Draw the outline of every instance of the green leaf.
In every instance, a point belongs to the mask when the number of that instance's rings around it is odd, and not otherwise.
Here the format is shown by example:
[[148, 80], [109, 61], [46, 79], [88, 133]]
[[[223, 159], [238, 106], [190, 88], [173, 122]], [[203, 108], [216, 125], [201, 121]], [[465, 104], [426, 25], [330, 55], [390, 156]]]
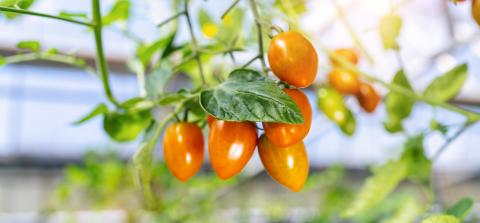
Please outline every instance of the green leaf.
[[408, 173], [409, 167], [408, 163], [404, 161], [400, 160], [398, 161], [391, 161], [379, 167], [375, 168], [373, 175], [368, 178], [358, 194], [348, 208], [343, 211], [342, 215], [345, 217], [353, 217], [362, 213], [373, 207], [377, 204], [381, 202], [394, 190], [401, 181], [405, 179]]
[[457, 95], [460, 91], [467, 77], [468, 67], [465, 63], [452, 69], [441, 76], [434, 79], [426, 89], [424, 92], [424, 96], [439, 101], [447, 101], [451, 99]]
[[154, 70], [151, 74], [147, 75], [145, 82], [145, 88], [147, 95], [148, 98], [157, 98], [164, 93], [164, 88], [167, 83], [172, 76], [173, 76], [173, 72], [171, 68], [166, 66], [167, 65], [160, 66], [160, 67]]
[[19, 0], [0, 0], [0, 6], [5, 7], [13, 6], [16, 5]]
[[460, 223], [460, 220], [453, 216], [449, 215], [435, 215], [421, 221], [423, 222], [420, 223]]
[[225, 82], [211, 89], [205, 90], [200, 93], [200, 103], [204, 110], [220, 120], [236, 121], [273, 122], [296, 124], [303, 123], [303, 118], [298, 107], [289, 96], [284, 93], [273, 81], [256, 71], [247, 69], [238, 69], [233, 71]]
[[465, 218], [472, 210], [474, 203], [473, 199], [466, 197], [464, 198], [463, 198], [457, 202], [451, 207], [446, 211], [446, 214], [454, 216], [461, 220], [465, 219]]
[[104, 129], [107, 134], [114, 140], [120, 142], [124, 142], [131, 141], [137, 138], [140, 133], [150, 124], [151, 118], [150, 111], [141, 111], [136, 113], [128, 113], [112, 112], [104, 115]]
[[90, 120], [96, 116], [108, 113], [108, 108], [104, 103], [100, 103], [90, 112], [78, 120], [72, 123], [74, 125], [78, 125]]
[[4, 64], [5, 66], [7, 62], [5, 58], [1, 56], [0, 57], [0, 67], [4, 66]]
[[175, 103], [181, 101], [181, 100], [186, 98], [185, 95], [177, 93], [172, 93], [174, 94], [168, 94], [161, 96], [159, 100], [158, 101], [159, 105], [165, 106], [166, 105], [170, 105]]
[[150, 100], [146, 100], [145, 98], [139, 97], [135, 97], [121, 103], [120, 106], [121, 107], [129, 111], [130, 112], [136, 112], [140, 111], [147, 110], [155, 106], [155, 104], [154, 102]]
[[21, 49], [25, 49], [30, 50], [34, 52], [39, 52], [41, 48], [41, 46], [40, 42], [36, 41], [22, 41], [17, 43], [17, 48]]
[[[31, 7], [35, 0], [17, 0], [16, 7], [20, 9], [25, 9], [25, 10]], [[4, 15], [9, 19], [13, 19], [17, 17], [22, 14], [10, 12], [4, 12]]]
[[149, 64], [154, 56], [158, 53], [160, 53], [160, 59], [166, 58], [168, 56], [173, 52], [175, 51], [175, 47], [173, 45], [177, 33], [175, 29], [174, 31], [170, 33], [170, 34], [151, 43], [147, 45], [141, 45], [137, 48], [136, 52], [137, 56], [145, 68], [148, 64]]
[[439, 132], [444, 135], [446, 135], [448, 131], [448, 127], [445, 125], [441, 123], [436, 120], [432, 119], [429, 126], [430, 126], [431, 129]]
[[86, 13], [84, 12], [74, 12], [62, 11], [59, 13], [59, 17], [71, 19], [79, 19], [77, 18], [84, 19], [88, 19], [88, 17]]
[[128, 0], [117, 0], [113, 6], [112, 7], [108, 14], [105, 15], [102, 20], [102, 25], [106, 26], [110, 25], [116, 22], [123, 21], [127, 20], [129, 16], [130, 6], [130, 1]]
[[405, 144], [403, 153], [401, 159], [409, 163], [409, 168], [408, 177], [412, 180], [417, 181], [423, 183], [429, 182], [432, 170], [432, 161], [427, 158], [425, 154], [424, 147], [423, 142], [424, 144], [424, 135], [418, 135], [408, 139]]
[[404, 199], [403, 200], [401, 204], [391, 217], [381, 222], [384, 223], [410, 223], [415, 222], [415, 219], [423, 212], [423, 208], [415, 198], [411, 196], [409, 196]]
[[[414, 99], [398, 92], [394, 91], [390, 91], [386, 96], [385, 103], [388, 118], [384, 125], [386, 130], [393, 133], [398, 132], [403, 130], [402, 121], [409, 116], [412, 110], [415, 103]], [[413, 90], [403, 70], [399, 70], [396, 74], [392, 82], [392, 85], [400, 86], [405, 88], [413, 92]]]
[[397, 39], [400, 33], [402, 26], [402, 18], [399, 16], [394, 14], [390, 14], [383, 17], [382, 18], [380, 22], [380, 32], [383, 43], [385, 49], [391, 49], [398, 50], [399, 48], [397, 41]]

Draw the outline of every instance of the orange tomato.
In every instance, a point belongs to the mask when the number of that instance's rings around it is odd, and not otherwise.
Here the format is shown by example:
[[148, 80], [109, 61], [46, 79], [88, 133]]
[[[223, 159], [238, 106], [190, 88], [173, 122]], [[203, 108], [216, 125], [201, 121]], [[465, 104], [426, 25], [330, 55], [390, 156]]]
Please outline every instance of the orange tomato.
[[275, 145], [279, 147], [284, 147], [293, 145], [303, 140], [303, 138], [307, 135], [309, 131], [311, 126], [312, 112], [312, 108], [310, 104], [306, 95], [302, 91], [293, 89], [284, 89], [284, 92], [289, 95], [299, 108], [304, 119], [304, 123], [302, 124], [271, 123], [267, 122], [263, 123], [264, 130], [267, 136], [271, 142]]
[[361, 106], [365, 111], [370, 113], [374, 112], [379, 103], [380, 103], [381, 99], [380, 95], [377, 92], [373, 87], [373, 86], [367, 83], [362, 82], [360, 85], [360, 90], [358, 94], [356, 96], [358, 101]]
[[183, 122], [175, 123], [169, 126], [166, 130], [163, 142], [164, 150], [164, 158], [167, 166], [176, 178], [184, 182], [197, 173], [200, 169], [204, 159], [204, 139], [200, 128], [196, 124]]
[[281, 80], [289, 84], [300, 88], [309, 86], [315, 79], [317, 73], [318, 61], [318, 57], [315, 49], [311, 43], [300, 33], [293, 31], [289, 31], [287, 32], [283, 32], [275, 36], [271, 42], [268, 51], [268, 60], [273, 73]]
[[336, 68], [332, 70], [328, 76], [330, 85], [336, 89], [338, 91], [343, 94], [353, 94], [353, 95], [357, 94], [360, 90], [360, 82], [356, 74], [348, 70], [337, 68]]
[[262, 135], [260, 139], [258, 151], [264, 167], [271, 177], [279, 183], [296, 192], [300, 191], [308, 178], [309, 166], [307, 155], [303, 142], [300, 142], [294, 145], [288, 147], [282, 148], [277, 147], [270, 142], [268, 138]]
[[[338, 56], [342, 57], [348, 61], [353, 64], [357, 64], [358, 62], [358, 58], [357, 54], [355, 50], [350, 48], [340, 48], [334, 51], [334, 53]], [[331, 63], [335, 66], [339, 66], [338, 62], [333, 59], [334, 58], [330, 58]]]
[[255, 125], [250, 122], [235, 122], [219, 120], [214, 120], [210, 127], [210, 130], [208, 139], [209, 153], [210, 161], [214, 170], [220, 178], [227, 179], [239, 173], [249, 161], [255, 149], [257, 142], [257, 131]]
[[472, 16], [478, 25], [480, 25], [480, 1], [478, 0], [472, 0], [472, 4], [471, 9]]

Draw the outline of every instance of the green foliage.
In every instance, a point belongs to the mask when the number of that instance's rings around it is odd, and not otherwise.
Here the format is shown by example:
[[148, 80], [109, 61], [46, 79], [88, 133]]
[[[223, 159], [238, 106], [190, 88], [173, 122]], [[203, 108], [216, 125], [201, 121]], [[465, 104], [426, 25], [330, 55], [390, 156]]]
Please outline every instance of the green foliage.
[[384, 223], [408, 223], [415, 222], [415, 219], [425, 210], [413, 196], [409, 196], [405, 198], [404, 198], [399, 206], [392, 216], [381, 222]]
[[435, 130], [433, 131], [437, 131], [444, 135], [446, 135], [448, 131], [448, 127], [445, 125], [441, 123], [436, 120], [432, 119], [429, 125], [430, 129]]
[[82, 124], [88, 121], [97, 116], [102, 115], [108, 113], [108, 108], [104, 103], [100, 103], [90, 112], [78, 120], [72, 123], [72, 124], [77, 125]]
[[474, 203], [473, 199], [466, 197], [461, 199], [452, 206], [451, 207], [447, 209], [446, 214], [453, 216], [454, 216], [460, 220], [463, 220], [472, 210]]
[[167, 67], [169, 66], [164, 65], [157, 68], [152, 71], [147, 77], [145, 81], [145, 88], [147, 95], [147, 97], [154, 99], [159, 98], [164, 92], [164, 88], [167, 83], [174, 73], [171, 68]]
[[108, 113], [104, 115], [104, 119], [103, 123], [105, 132], [110, 136], [113, 140], [121, 142], [131, 141], [137, 138], [140, 133], [150, 124], [151, 118], [150, 111], [141, 111], [136, 113], [122, 112], [114, 111]]
[[447, 101], [456, 96], [460, 91], [467, 77], [468, 67], [465, 63], [452, 69], [441, 76], [435, 78], [425, 90], [424, 92], [424, 96], [439, 101]]
[[[386, 130], [392, 133], [398, 132], [403, 130], [402, 121], [409, 116], [415, 103], [415, 99], [398, 92], [394, 91], [390, 91], [386, 96], [385, 102], [385, 106], [388, 116], [387, 120], [384, 124]], [[399, 70], [396, 74], [392, 81], [392, 85], [397, 85], [405, 88], [412, 92], [413, 90], [403, 70]]]
[[[15, 5], [9, 5], [11, 6], [15, 6], [16, 8], [23, 9], [28, 9], [32, 6], [35, 1], [36, 0], [17, 0]], [[1, 12], [9, 19], [13, 19], [19, 16], [21, 14], [10, 12]], [[6, 0], [7, 2], [10, 0]]]
[[409, 179], [422, 183], [428, 183], [430, 179], [432, 168], [432, 162], [426, 157], [423, 144], [424, 140], [424, 135], [418, 135], [412, 137], [408, 140], [406, 142], [404, 146], [404, 150], [401, 159], [407, 162], [409, 165], [408, 175]]
[[58, 16], [63, 18], [74, 19], [88, 19], [88, 17], [86, 13], [84, 12], [75, 12], [65, 11], [61, 11]]
[[159, 59], [164, 59], [172, 53], [175, 48], [173, 44], [177, 33], [176, 29], [165, 36], [153, 42], [146, 44], [140, 44], [137, 48], [136, 53], [137, 57], [143, 66], [146, 67], [150, 64], [155, 55], [159, 55]]
[[19, 0], [0, 0], [0, 6], [4, 7], [8, 7], [16, 5]]
[[277, 9], [278, 8], [284, 13], [290, 16], [300, 15], [301, 14], [307, 11], [306, 1], [304, 0], [297, 0], [293, 1], [289, 0], [275, 0], [274, 5]]
[[356, 197], [349, 206], [349, 207], [344, 210], [342, 214], [345, 217], [353, 217], [362, 213], [373, 207], [385, 199], [395, 188], [403, 179], [405, 179], [408, 173], [409, 167], [408, 163], [403, 160], [396, 161], [391, 161], [379, 167], [375, 168], [373, 175], [366, 180], [366, 182]]
[[202, 91], [200, 95], [200, 103], [207, 112], [219, 119], [233, 121], [276, 122], [298, 124], [303, 122], [303, 118], [297, 106], [274, 82], [258, 72], [253, 70], [243, 69], [238, 69], [233, 71], [225, 82], [211, 89]]
[[105, 27], [106, 26], [110, 25], [116, 22], [121, 22], [127, 20], [129, 16], [130, 8], [130, 0], [116, 0], [116, 1], [108, 13], [102, 19], [102, 23]]
[[33, 41], [22, 41], [17, 43], [17, 48], [22, 49], [31, 50], [29, 51], [35, 52], [39, 52], [41, 48], [41, 46], [40, 42], [31, 40]]
[[395, 14], [390, 14], [383, 17], [382, 18], [380, 22], [380, 30], [381, 38], [383, 42], [383, 45], [385, 49], [391, 49], [398, 50], [399, 48], [397, 41], [397, 39], [400, 33], [402, 26], [402, 18], [399, 16]]
[[0, 56], [0, 67], [4, 66], [7, 62], [5, 58], [5, 57]]
[[460, 223], [460, 220], [454, 217], [455, 216], [447, 215], [436, 215], [434, 216], [429, 217], [426, 219], [422, 220], [422, 222], [420, 223]]

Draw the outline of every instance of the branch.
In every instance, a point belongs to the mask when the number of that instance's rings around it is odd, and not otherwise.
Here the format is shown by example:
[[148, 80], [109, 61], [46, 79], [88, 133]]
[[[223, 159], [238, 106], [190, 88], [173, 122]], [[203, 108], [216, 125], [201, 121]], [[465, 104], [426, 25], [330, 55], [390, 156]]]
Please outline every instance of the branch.
[[466, 117], [469, 122], [473, 122], [480, 121], [480, 114], [466, 110], [462, 108], [449, 104], [449, 103], [426, 97], [422, 95], [419, 95], [409, 89], [399, 85], [386, 82], [367, 73], [360, 70], [353, 64], [344, 58], [332, 52], [322, 45], [319, 44], [322, 51], [323, 51], [336, 61], [343, 67], [349, 70], [358, 74], [362, 77], [367, 79], [378, 83], [391, 90], [412, 98], [419, 101], [422, 101], [433, 106], [439, 107], [462, 115]]
[[468, 122], [462, 126], [460, 130], [458, 130], [455, 134], [448, 138], [446, 140], [443, 145], [439, 148], [435, 154], [432, 159], [432, 161], [437, 161], [440, 156], [448, 147], [452, 142], [456, 139], [472, 125], [474, 123]]
[[106, 63], [103, 49], [102, 34], [102, 18], [100, 10], [100, 0], [92, 0], [93, 22], [94, 26], [93, 27], [95, 39], [97, 56], [97, 69], [100, 74], [106, 97], [111, 103], [115, 105], [119, 105], [118, 101], [115, 98], [110, 87], [109, 77], [109, 73], [107, 63]]
[[86, 26], [91, 27], [95, 26], [91, 23], [79, 21], [76, 20], [63, 17], [56, 16], [42, 13], [30, 11], [29, 10], [19, 9], [8, 7], [1, 7], [0, 5], [0, 11], [9, 12], [20, 14], [36, 16], [41, 17], [54, 19], [68, 22], [72, 23]]
[[264, 56], [263, 37], [263, 33], [261, 23], [259, 22], [260, 20], [260, 18], [257, 6], [256, 0], [250, 0], [250, 2], [251, 8], [253, 13], [256, 26], [257, 30], [258, 40], [258, 52], [259, 50], [258, 58], [260, 59], [262, 67], [263, 72], [266, 73], [268, 72]]
[[180, 12], [179, 12], [175, 14], [170, 17], [169, 17], [157, 25], [157, 27], [161, 27], [161, 26], [165, 25], [181, 16], [186, 14], [186, 11], [182, 11]]
[[184, 0], [184, 14], [186, 17], [190, 34], [192, 43], [192, 52], [195, 58], [194, 58], [197, 62], [201, 78], [202, 84], [202, 85], [206, 85], [206, 82], [204, 73], [203, 69], [203, 65], [201, 61], [200, 54], [198, 47], [197, 39], [196, 39], [193, 28], [189, 12], [188, 7], [189, 0]]
[[221, 19], [224, 19], [231, 10], [238, 4], [240, 0], [235, 0], [227, 9], [227, 10], [222, 14]]

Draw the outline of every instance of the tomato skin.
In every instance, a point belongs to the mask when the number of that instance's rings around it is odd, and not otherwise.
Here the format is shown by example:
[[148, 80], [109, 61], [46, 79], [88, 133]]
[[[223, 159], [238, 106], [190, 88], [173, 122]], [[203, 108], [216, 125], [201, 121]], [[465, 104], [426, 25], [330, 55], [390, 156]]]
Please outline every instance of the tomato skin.
[[303, 142], [300, 142], [294, 145], [284, 148], [280, 148], [273, 145], [265, 135], [262, 135], [260, 139], [258, 151], [263, 165], [271, 177], [281, 184], [293, 191], [296, 192], [300, 191], [303, 187], [308, 177], [309, 165], [306, 150]]
[[235, 122], [219, 120], [214, 120], [211, 125], [208, 140], [210, 162], [214, 170], [221, 179], [227, 179], [239, 173], [249, 161], [254, 152], [257, 142], [257, 130], [254, 124], [250, 122]]
[[164, 158], [167, 166], [176, 178], [183, 182], [185, 182], [199, 171], [204, 159], [204, 139], [200, 128], [196, 124], [184, 122], [178, 122], [169, 126], [166, 130], [163, 142], [164, 148]]
[[381, 98], [377, 91], [373, 88], [373, 86], [367, 83], [361, 83], [360, 86], [360, 90], [358, 94], [356, 96], [358, 101], [361, 106], [366, 112], [370, 113], [374, 112], [381, 100]]
[[360, 82], [356, 74], [350, 71], [343, 69], [342, 69], [337, 68], [332, 70], [328, 76], [330, 85], [336, 89], [338, 91], [343, 94], [350, 94], [357, 95], [360, 90]]
[[480, 25], [480, 1], [478, 0], [472, 0], [472, 4], [471, 9], [472, 16], [478, 25]]
[[[358, 65], [358, 56], [355, 50], [350, 48], [340, 48], [336, 50], [335, 49], [334, 54], [341, 57], [345, 59], [351, 63], [356, 65], [357, 63]], [[339, 64], [332, 58], [330, 58], [331, 64], [335, 66], [339, 66]]]
[[300, 33], [293, 31], [286, 32], [283, 32], [275, 36], [271, 42], [268, 51], [268, 61], [273, 73], [281, 80], [289, 84], [300, 88], [307, 87], [315, 80], [318, 66], [318, 57], [315, 49], [311, 43]]
[[312, 108], [310, 104], [306, 95], [302, 91], [293, 89], [284, 89], [284, 92], [289, 95], [299, 108], [304, 119], [304, 123], [302, 124], [271, 123], [265, 122], [263, 125], [265, 132], [270, 141], [275, 145], [279, 147], [285, 147], [293, 145], [303, 140], [310, 130], [312, 117]]
[[318, 90], [317, 94], [318, 98], [317, 104], [321, 111], [331, 120], [338, 124], [342, 124], [346, 122], [348, 115], [348, 110], [345, 103], [342, 95], [332, 87], [323, 87]]

